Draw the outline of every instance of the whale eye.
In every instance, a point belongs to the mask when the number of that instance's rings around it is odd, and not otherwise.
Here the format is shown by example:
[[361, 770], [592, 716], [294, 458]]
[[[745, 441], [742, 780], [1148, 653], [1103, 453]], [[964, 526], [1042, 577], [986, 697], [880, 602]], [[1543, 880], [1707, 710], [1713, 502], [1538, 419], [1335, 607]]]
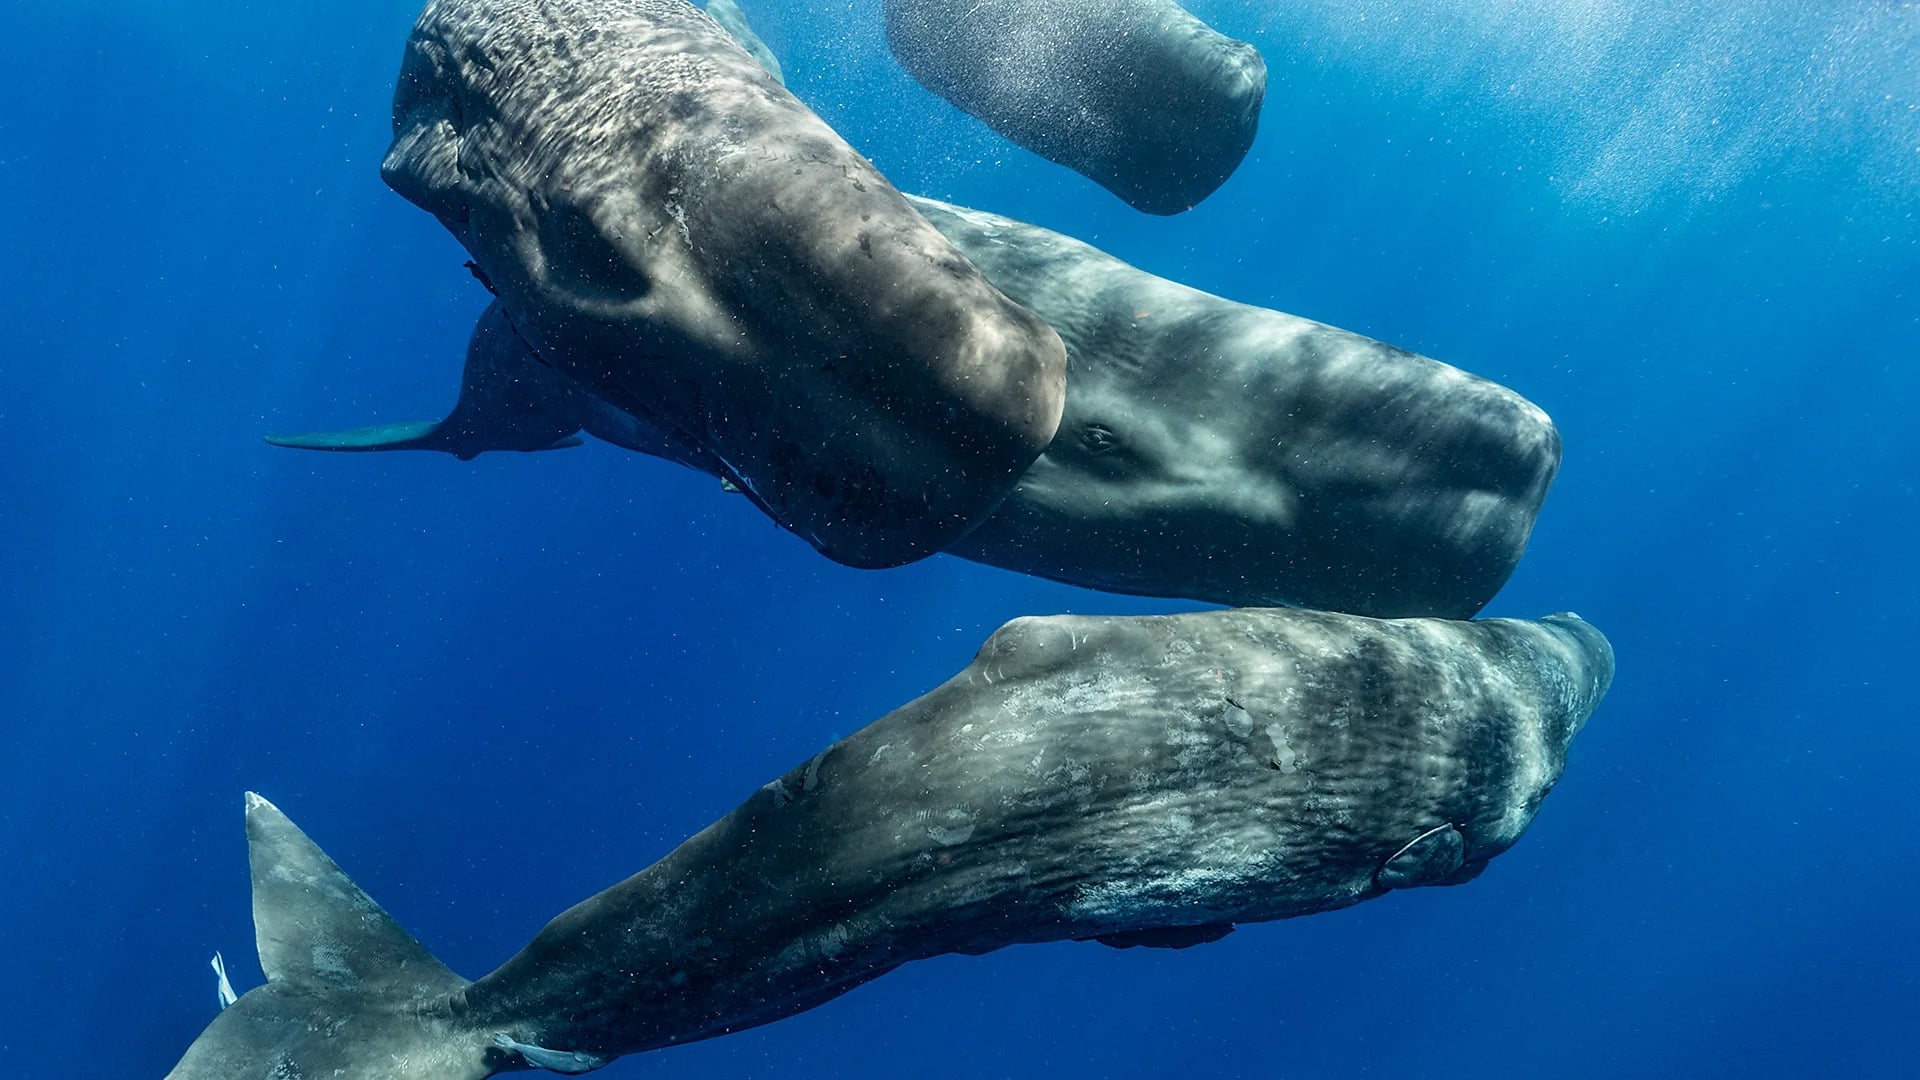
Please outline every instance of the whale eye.
[[1084, 448], [1091, 454], [1104, 454], [1110, 452], [1118, 447], [1118, 438], [1110, 428], [1099, 424], [1087, 424], [1081, 432], [1081, 441]]

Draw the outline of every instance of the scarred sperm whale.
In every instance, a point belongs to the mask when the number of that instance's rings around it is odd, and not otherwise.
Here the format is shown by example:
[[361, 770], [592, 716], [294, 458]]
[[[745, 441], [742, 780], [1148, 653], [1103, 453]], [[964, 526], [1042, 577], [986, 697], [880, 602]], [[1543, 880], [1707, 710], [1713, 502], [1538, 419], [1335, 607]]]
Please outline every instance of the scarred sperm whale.
[[1563, 770], [1569, 745], [1611, 685], [1614, 655], [1601, 633], [1571, 614], [1530, 621], [1377, 620], [1299, 610], [1245, 609], [1164, 616], [1022, 618], [999, 629], [958, 676], [800, 764], [647, 869], [564, 912], [498, 970], [470, 984], [432, 958], [273, 806], [250, 795], [247, 810], [258, 946], [267, 981], [221, 1012], [169, 1075], [172, 1080], [226, 1080], [267, 1075], [372, 1080], [472, 1080], [527, 1066], [582, 1073], [623, 1055], [720, 1035], [810, 1009], [914, 959], [1065, 939], [1178, 948], [1222, 938], [1236, 925], [1342, 908], [1398, 889], [1466, 882], [1520, 838]]
[[435, 215], [467, 249], [511, 324], [548, 366], [702, 458], [775, 520], [836, 560], [859, 567], [888, 567], [931, 555], [986, 517], [1053, 436], [1064, 400], [1064, 348], [1050, 327], [997, 292], [871, 165], [768, 73], [710, 17], [682, 0], [433, 0], [420, 15], [406, 46], [382, 176], [397, 192]]

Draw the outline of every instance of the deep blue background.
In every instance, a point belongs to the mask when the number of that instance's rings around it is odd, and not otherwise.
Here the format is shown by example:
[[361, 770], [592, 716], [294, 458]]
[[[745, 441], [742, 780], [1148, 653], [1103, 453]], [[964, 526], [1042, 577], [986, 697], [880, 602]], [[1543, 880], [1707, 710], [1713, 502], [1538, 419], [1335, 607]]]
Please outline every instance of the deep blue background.
[[[1577, 609], [1613, 637], [1621, 676], [1527, 840], [1469, 888], [1422, 891], [1172, 954], [1065, 945], [919, 963], [815, 1012], [742, 1035], [617, 1063], [605, 1076], [1494, 1077], [1910, 1075], [1920, 1046], [1913, 640], [1920, 336], [1920, 19], [1912, 5], [1313, 0], [1271, 7], [1218, 0], [1195, 9], [1262, 48], [1273, 71], [1261, 136], [1240, 174], [1195, 212], [1158, 221], [1001, 141], [909, 83], [885, 55], [875, 1], [745, 0], [802, 96], [904, 187], [1036, 220], [1193, 285], [1373, 334], [1508, 383], [1556, 416], [1568, 454], [1526, 562], [1490, 614]], [[214, 1012], [209, 953], [223, 948], [243, 990], [254, 981], [239, 793], [265, 791], [456, 971], [484, 973], [565, 906], [643, 866], [778, 772], [959, 669], [994, 625], [1021, 612], [1162, 610], [1174, 606], [1079, 592], [943, 559], [880, 574], [833, 567], [705, 479], [601, 445], [554, 455], [308, 455], [266, 448], [260, 434], [437, 415], [452, 398], [467, 330], [485, 298], [438, 224], [379, 185], [388, 99], [414, 2], [73, 0], [15, 10], [0, 123], [0, 635], [0, 1062], [15, 1076], [160, 1076]]]

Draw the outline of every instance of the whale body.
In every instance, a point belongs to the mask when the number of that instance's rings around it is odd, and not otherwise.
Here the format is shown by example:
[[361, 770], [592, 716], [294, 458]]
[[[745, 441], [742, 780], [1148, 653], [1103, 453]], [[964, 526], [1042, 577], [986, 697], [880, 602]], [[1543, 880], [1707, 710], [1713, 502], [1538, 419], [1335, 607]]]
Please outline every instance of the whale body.
[[345, 1080], [472, 1080], [531, 1065], [582, 1072], [616, 1057], [723, 1034], [810, 1009], [914, 959], [1061, 939], [1178, 948], [1220, 939], [1236, 925], [1330, 911], [1407, 888], [1465, 883], [1521, 837], [1564, 769], [1568, 747], [1611, 685], [1614, 655], [1601, 633], [1571, 614], [1534, 621], [1383, 620], [1288, 609], [1250, 609], [1165, 616], [1020, 618], [997, 631], [960, 674], [755, 790], [742, 805], [642, 872], [568, 909], [495, 972], [470, 983], [439, 964], [267, 801], [248, 797], [256, 932], [266, 981], [220, 1012], [169, 1075], [170, 1080], [227, 1080], [264, 1075], [332, 1076]]
[[1051, 328], [992, 288], [879, 172], [773, 78], [715, 20], [682, 0], [433, 0], [414, 24], [395, 94], [393, 141], [381, 167], [388, 185], [438, 218], [468, 250], [513, 327], [551, 368], [699, 454], [770, 516], [832, 558], [859, 567], [893, 566], [933, 554], [985, 517], [1052, 437], [1063, 404], [1064, 349]]

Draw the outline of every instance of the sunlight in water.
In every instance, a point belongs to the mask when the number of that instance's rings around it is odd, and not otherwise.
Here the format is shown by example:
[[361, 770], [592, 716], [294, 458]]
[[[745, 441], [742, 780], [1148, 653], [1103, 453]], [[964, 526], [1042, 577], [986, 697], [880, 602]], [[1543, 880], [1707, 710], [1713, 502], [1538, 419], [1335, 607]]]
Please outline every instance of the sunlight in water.
[[1456, 105], [1463, 124], [1495, 124], [1526, 132], [1562, 195], [1606, 213], [1636, 212], [1660, 203], [1712, 201], [1752, 181], [1818, 174], [1831, 184], [1838, 179], [1874, 202], [1891, 202], [1920, 185], [1920, 74], [1909, 61], [1920, 34], [1920, 5], [1893, 2], [1672, 4], [1648, 0], [1307, 0], [1276, 7], [1264, 17], [1258, 42], [1276, 69], [1296, 62], [1352, 68], [1390, 92], [1422, 92], [1430, 103]]

